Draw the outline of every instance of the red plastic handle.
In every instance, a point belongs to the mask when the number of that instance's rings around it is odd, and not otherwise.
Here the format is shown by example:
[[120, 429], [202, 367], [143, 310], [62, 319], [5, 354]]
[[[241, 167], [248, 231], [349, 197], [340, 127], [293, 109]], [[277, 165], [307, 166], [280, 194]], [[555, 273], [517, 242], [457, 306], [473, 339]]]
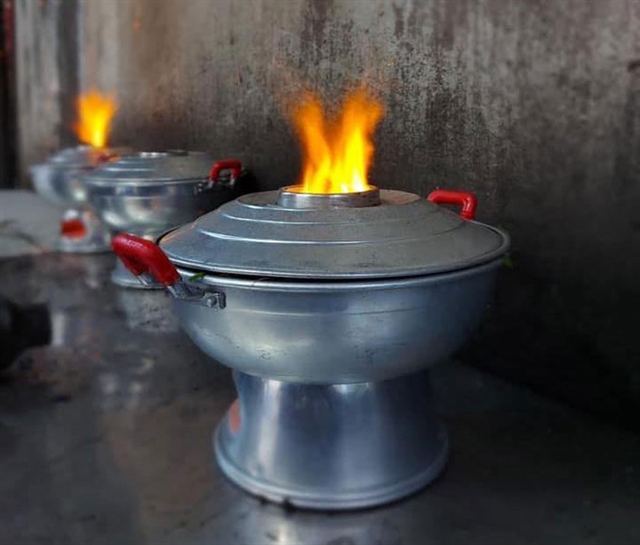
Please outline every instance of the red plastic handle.
[[145, 273], [149, 273], [159, 282], [165, 286], [170, 286], [181, 280], [181, 278], [177, 270], [162, 250], [155, 243], [133, 235], [124, 233], [120, 233], [115, 236], [112, 241], [112, 248], [124, 264], [135, 276], [139, 276]]
[[61, 222], [60, 235], [64, 238], [77, 239], [81, 239], [87, 235], [87, 229], [85, 225], [80, 218], [71, 218], [70, 219], [66, 219]]
[[475, 195], [471, 193], [465, 192], [439, 189], [432, 192], [427, 196], [428, 201], [438, 204], [449, 204], [460, 205], [461, 207], [460, 215], [466, 219], [474, 219], [476, 213], [478, 200]]
[[96, 160], [98, 164], [106, 163], [107, 162], [111, 162], [118, 159], [119, 155], [115, 152], [111, 151], [106, 151], [97, 156], [97, 160]]
[[232, 159], [228, 160], [219, 161], [215, 162], [211, 169], [209, 179], [213, 181], [217, 180], [223, 170], [231, 170], [231, 175], [233, 179], [239, 178], [241, 174], [242, 166], [241, 162], [239, 160]]

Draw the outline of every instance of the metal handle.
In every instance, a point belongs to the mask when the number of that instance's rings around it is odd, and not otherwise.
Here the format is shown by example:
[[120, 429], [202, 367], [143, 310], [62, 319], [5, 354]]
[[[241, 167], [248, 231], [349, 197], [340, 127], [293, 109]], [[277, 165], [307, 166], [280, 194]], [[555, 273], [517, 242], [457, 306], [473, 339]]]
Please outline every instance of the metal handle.
[[172, 286], [181, 280], [179, 273], [163, 251], [155, 243], [133, 235], [124, 233], [120, 233], [115, 236], [112, 241], [112, 248], [124, 264], [136, 277], [146, 273], [151, 275], [160, 283], [166, 287]]
[[475, 217], [478, 202], [476, 196], [472, 193], [457, 191], [439, 189], [431, 192], [427, 198], [427, 200], [436, 204], [452, 204], [461, 206], [460, 216], [466, 219], [473, 220]]
[[178, 271], [166, 255], [157, 245], [150, 241], [130, 234], [120, 233], [115, 236], [112, 241], [112, 247], [125, 266], [144, 283], [143, 275], [150, 274], [170, 292], [175, 298], [198, 303], [213, 309], [223, 309], [226, 305], [226, 298], [223, 292], [203, 289], [197, 286], [186, 285], [182, 280]]
[[231, 178], [236, 179], [240, 177], [242, 169], [242, 165], [240, 161], [235, 159], [226, 160], [220, 161], [215, 162], [211, 169], [209, 177], [210, 182], [216, 181], [219, 177], [222, 171], [227, 170], [231, 170]]

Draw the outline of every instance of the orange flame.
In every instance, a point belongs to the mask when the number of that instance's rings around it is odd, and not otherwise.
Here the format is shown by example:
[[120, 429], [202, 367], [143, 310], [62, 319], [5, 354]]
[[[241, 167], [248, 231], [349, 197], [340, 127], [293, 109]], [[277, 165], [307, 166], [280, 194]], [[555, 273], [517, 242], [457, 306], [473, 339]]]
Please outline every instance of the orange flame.
[[303, 172], [301, 184], [291, 189], [305, 193], [347, 193], [364, 191], [370, 188], [366, 178], [373, 157], [374, 149], [372, 138], [374, 131], [384, 112], [382, 104], [369, 95], [364, 89], [359, 89], [348, 94], [344, 101], [340, 115], [335, 118], [326, 119], [321, 102], [315, 95], [309, 93], [293, 111], [293, 120], [303, 147]]
[[103, 95], [96, 90], [90, 90], [78, 97], [76, 107], [77, 107], [78, 121], [74, 127], [76, 134], [81, 142], [88, 144], [96, 148], [102, 148], [106, 146], [112, 119], [118, 109], [118, 105], [114, 94]]

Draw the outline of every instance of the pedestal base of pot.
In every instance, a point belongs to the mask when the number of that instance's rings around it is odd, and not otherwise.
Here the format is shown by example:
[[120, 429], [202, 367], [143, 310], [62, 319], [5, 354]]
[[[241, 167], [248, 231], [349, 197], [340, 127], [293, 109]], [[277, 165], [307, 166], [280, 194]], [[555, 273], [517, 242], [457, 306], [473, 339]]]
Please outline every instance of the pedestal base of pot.
[[230, 480], [249, 492], [272, 501], [302, 508], [329, 510], [354, 509], [374, 506], [400, 499], [420, 489], [436, 478], [444, 468], [448, 452], [448, 442], [445, 430], [434, 411], [428, 372], [380, 382], [330, 385], [313, 385], [270, 380], [235, 372], [234, 376], [239, 398], [231, 407], [215, 432], [214, 445], [216, 459], [222, 471]]
[[111, 274], [111, 280], [115, 285], [126, 288], [146, 290], [156, 290], [163, 289], [162, 285], [158, 283], [151, 283], [143, 284], [134, 274], [129, 271], [119, 259], [117, 259], [116, 264]]

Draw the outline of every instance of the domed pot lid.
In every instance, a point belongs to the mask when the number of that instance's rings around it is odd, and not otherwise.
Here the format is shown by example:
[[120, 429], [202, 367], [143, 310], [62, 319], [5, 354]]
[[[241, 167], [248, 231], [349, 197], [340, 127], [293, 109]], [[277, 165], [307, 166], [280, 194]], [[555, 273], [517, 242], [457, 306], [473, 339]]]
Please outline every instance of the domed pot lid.
[[[187, 182], [200, 181], [208, 178], [216, 160], [213, 155], [203, 152], [177, 150], [179, 151], [147, 152], [140, 152], [124, 157], [117, 161], [108, 163], [93, 171], [86, 181], [87, 185], [100, 186], [113, 186], [122, 184], [143, 186], [151, 183], [166, 182]], [[237, 172], [239, 172], [240, 166], [238, 162], [233, 163], [238, 163]]]
[[159, 245], [174, 264], [197, 271], [248, 276], [332, 280], [404, 277], [441, 273], [476, 266], [498, 258], [507, 251], [509, 243], [507, 234], [496, 228], [463, 218], [458, 214], [417, 195], [400, 191], [374, 189], [363, 193], [324, 195], [302, 194], [286, 188], [282, 190], [249, 194], [232, 201], [186, 225], [167, 234], [160, 239]]

